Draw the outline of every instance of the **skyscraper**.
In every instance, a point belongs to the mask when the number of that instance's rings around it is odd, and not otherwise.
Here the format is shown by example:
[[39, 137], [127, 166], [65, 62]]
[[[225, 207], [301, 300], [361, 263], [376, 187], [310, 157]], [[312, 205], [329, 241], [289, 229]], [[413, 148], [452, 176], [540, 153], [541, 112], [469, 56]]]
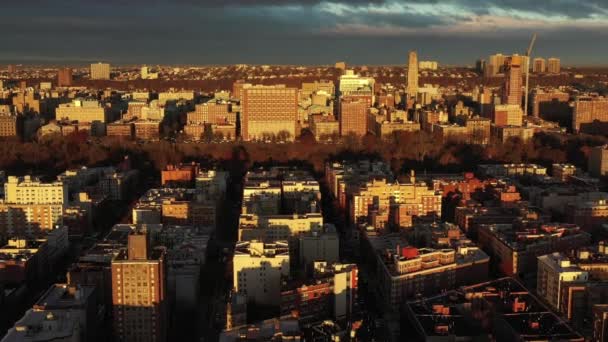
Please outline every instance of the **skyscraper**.
[[241, 128], [241, 133], [243, 140], [248, 141], [254, 139], [263, 139], [272, 136], [278, 137], [281, 139], [293, 140], [296, 135], [296, 125], [298, 110], [298, 104], [297, 100], [298, 92], [297, 88], [288, 88], [283, 85], [275, 86], [255, 86], [242, 89]]
[[59, 70], [58, 68], [57, 85], [60, 86], [71, 86], [73, 78], [72, 73], [72, 69], [70, 68], [60, 68]]
[[535, 58], [533, 62], [533, 73], [544, 73], [546, 70], [546, 62], [544, 58]]
[[409, 98], [416, 98], [418, 91], [418, 79], [419, 75], [418, 70], [418, 59], [416, 51], [410, 51], [408, 59], [408, 66], [407, 89], [407, 93]]
[[106, 80], [110, 79], [110, 65], [106, 63], [95, 63], [90, 65], [90, 79], [95, 80]]
[[508, 105], [516, 105], [521, 106], [523, 93], [522, 95], [522, 61], [523, 63], [522, 56], [517, 55], [513, 55], [510, 59], [507, 68], [505, 82], [503, 90], [503, 104]]
[[549, 58], [547, 61], [548, 67], [547, 71], [550, 73], [555, 74], [559, 74], [561, 71], [561, 62], [559, 58]]
[[147, 231], [133, 231], [128, 238], [128, 249], [122, 251], [112, 262], [111, 268], [112, 276], [112, 294], [114, 329], [115, 341], [166, 341], [166, 321], [165, 253], [164, 249], [150, 249]]

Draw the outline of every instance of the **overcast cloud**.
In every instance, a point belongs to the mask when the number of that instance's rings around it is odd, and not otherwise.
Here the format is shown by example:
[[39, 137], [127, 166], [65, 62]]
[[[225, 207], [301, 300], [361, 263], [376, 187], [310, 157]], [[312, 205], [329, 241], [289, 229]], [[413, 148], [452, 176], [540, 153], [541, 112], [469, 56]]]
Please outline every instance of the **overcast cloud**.
[[473, 64], [475, 59], [496, 52], [511, 53], [524, 51], [533, 32], [539, 35], [537, 55], [562, 57], [566, 64], [606, 64], [608, 49], [608, 0], [389, 0], [338, 0], [330, 1], [308, 0], [166, 0], [28, 0], [19, 2], [4, 2], [0, 6], [0, 41], [4, 43], [0, 53], [0, 61], [49, 62], [103, 60], [119, 63], [215, 64], [233, 63], [330, 64], [337, 60], [360, 64], [402, 64], [409, 49], [417, 49], [422, 57], [450, 64]]

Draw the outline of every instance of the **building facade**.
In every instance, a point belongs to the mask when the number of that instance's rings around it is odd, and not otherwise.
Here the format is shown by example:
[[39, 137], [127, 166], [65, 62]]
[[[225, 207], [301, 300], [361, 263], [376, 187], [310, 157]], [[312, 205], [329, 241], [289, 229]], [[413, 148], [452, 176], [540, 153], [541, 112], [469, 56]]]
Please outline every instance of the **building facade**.
[[299, 91], [295, 88], [288, 88], [284, 86], [256, 86], [243, 89], [243, 99], [241, 105], [241, 135], [244, 141], [267, 138], [274, 136], [280, 139], [293, 140], [297, 136], [296, 128], [296, 124], [298, 112], [298, 103], [297, 96]]

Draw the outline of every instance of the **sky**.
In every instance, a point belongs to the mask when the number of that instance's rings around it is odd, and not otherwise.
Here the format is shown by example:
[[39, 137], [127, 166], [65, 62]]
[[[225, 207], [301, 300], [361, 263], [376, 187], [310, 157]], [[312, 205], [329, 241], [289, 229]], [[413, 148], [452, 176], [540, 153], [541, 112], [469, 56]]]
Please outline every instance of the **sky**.
[[3, 0], [0, 4], [0, 63], [82, 63], [106, 61], [116, 64], [291, 64], [326, 65], [343, 60], [351, 64], [368, 65], [404, 65], [409, 50], [418, 50], [420, 60], [438, 60], [441, 64], [472, 65], [478, 59], [499, 52], [507, 54], [526, 52], [532, 32], [539, 35], [533, 56], [560, 57], [563, 65], [608, 65], [608, 0], [270, 0], [29, 0], [13, 1]]

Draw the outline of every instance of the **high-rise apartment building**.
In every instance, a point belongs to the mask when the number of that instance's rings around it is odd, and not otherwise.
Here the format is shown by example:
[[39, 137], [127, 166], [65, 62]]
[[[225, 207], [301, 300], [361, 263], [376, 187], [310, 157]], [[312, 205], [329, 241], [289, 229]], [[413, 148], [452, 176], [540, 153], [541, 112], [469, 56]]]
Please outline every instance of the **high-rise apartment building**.
[[59, 181], [48, 183], [42, 183], [37, 179], [26, 176], [22, 178], [9, 176], [8, 181], [4, 184], [5, 202], [0, 205], [0, 235], [7, 232], [9, 235], [18, 234], [30, 236], [42, 230], [50, 230], [63, 223], [63, 210], [68, 202], [68, 187], [66, 183]]
[[571, 109], [568, 103], [570, 96], [569, 94], [555, 89], [549, 90], [537, 88], [538, 89], [533, 90], [531, 96], [531, 116], [538, 117], [551, 121], [563, 121], [569, 117]]
[[600, 128], [608, 123], [608, 98], [598, 96], [600, 97], [580, 96], [582, 97], [577, 97], [574, 103], [572, 115], [572, 128], [573, 132], [577, 133], [581, 131], [588, 132], [601, 130]]
[[123, 250], [111, 263], [112, 283], [113, 324], [115, 338], [119, 341], [165, 341], [167, 320], [166, 304], [165, 249], [151, 249], [147, 232], [135, 231], [129, 234], [127, 251]]
[[241, 113], [241, 133], [243, 140], [247, 141], [255, 139], [262, 139], [274, 136], [281, 139], [292, 140], [296, 137], [296, 124], [298, 112], [298, 90], [295, 88], [290, 88], [278, 86], [256, 86], [243, 89], [243, 95]]
[[263, 305], [279, 306], [281, 301], [281, 287], [283, 278], [289, 276], [289, 268], [290, 262], [288, 241], [276, 241], [273, 243], [266, 243], [255, 241], [250, 242], [238, 242], [235, 248], [235, 253], [233, 257], [233, 282], [236, 292], [247, 296], [248, 300]]
[[538, 257], [537, 282], [537, 291], [538, 295], [551, 305], [553, 309], [559, 309], [561, 298], [561, 288], [564, 282], [577, 281], [586, 281], [588, 278], [588, 273], [579, 268], [571, 264], [570, 259], [557, 252], [556, 253], [545, 255]]
[[508, 63], [503, 91], [503, 104], [510, 105], [516, 105], [521, 106], [523, 93], [522, 88], [523, 83], [522, 80], [522, 71], [524, 68], [524, 61], [521, 56], [517, 55], [513, 55]]
[[500, 54], [490, 55], [486, 64], [484, 71], [484, 77], [493, 77], [503, 73], [507, 72], [510, 64], [515, 56], [519, 60], [519, 64], [524, 75], [527, 71], [525, 66], [531, 67], [531, 65], [527, 64], [528, 57], [515, 54], [511, 56]]
[[409, 98], [416, 98], [417, 96], [419, 84], [418, 81], [419, 74], [418, 69], [418, 57], [416, 51], [410, 51], [408, 57], [408, 66], [407, 89], [407, 93]]
[[73, 81], [73, 77], [72, 70], [71, 68], [62, 68], [58, 69], [57, 81], [57, 85], [60, 87], [71, 86]]
[[95, 63], [90, 65], [90, 79], [95, 80], [109, 80], [110, 78], [110, 64], [106, 63], [100, 63]]
[[467, 135], [469, 143], [474, 144], [486, 145], [490, 142], [491, 132], [491, 121], [490, 119], [477, 116], [465, 119], [465, 126], [467, 130]]
[[63, 225], [64, 205], [59, 203], [51, 204], [14, 204], [0, 203], [0, 235], [11, 236], [19, 235], [20, 236], [34, 236], [42, 231], [47, 231]]
[[67, 184], [60, 181], [49, 183], [43, 183], [38, 179], [27, 176], [21, 178], [12, 176], [8, 176], [8, 182], [4, 184], [5, 198], [5, 202], [13, 204], [67, 204], [68, 200], [68, 191]]
[[484, 75], [487, 77], [491, 77], [495, 76], [500, 73], [504, 70], [505, 61], [507, 56], [500, 54], [490, 55], [484, 69]]
[[559, 74], [561, 71], [561, 60], [558, 58], [549, 58], [547, 61], [547, 72], [553, 74]]
[[339, 112], [340, 134], [342, 137], [350, 134], [354, 134], [358, 136], [364, 136], [367, 132], [367, 119], [369, 107], [370, 107], [367, 101], [352, 99], [341, 99], [339, 105]]
[[542, 73], [546, 72], [546, 60], [543, 58], [535, 58], [533, 61], [532, 72], [535, 73]]
[[0, 137], [19, 137], [23, 132], [23, 128], [24, 120], [23, 116], [19, 115], [14, 115], [10, 113], [0, 113]]

